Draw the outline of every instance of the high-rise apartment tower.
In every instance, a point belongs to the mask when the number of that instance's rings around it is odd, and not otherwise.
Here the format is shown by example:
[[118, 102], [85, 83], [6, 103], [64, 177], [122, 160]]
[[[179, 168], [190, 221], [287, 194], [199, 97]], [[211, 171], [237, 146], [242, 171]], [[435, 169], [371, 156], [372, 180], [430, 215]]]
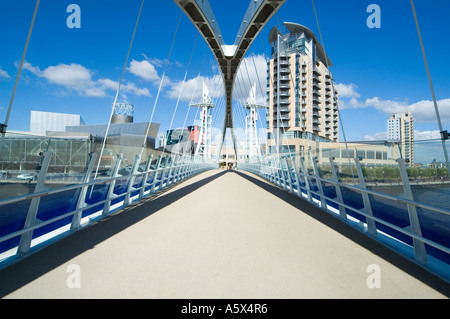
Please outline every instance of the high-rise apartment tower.
[[296, 152], [303, 151], [312, 141], [319, 142], [337, 142], [339, 134], [338, 94], [332, 75], [328, 68], [333, 65], [321, 45], [312, 31], [304, 26], [298, 24], [285, 22], [282, 27], [273, 27], [269, 35], [269, 39], [272, 49], [270, 62], [268, 62], [267, 83], [268, 110], [267, 115], [267, 131], [268, 135], [267, 148], [267, 154]]
[[409, 166], [414, 166], [414, 120], [412, 115], [408, 109], [408, 113], [401, 113], [392, 115], [387, 121], [387, 140], [390, 142], [395, 142], [399, 143], [399, 145], [402, 157], [405, 159]]

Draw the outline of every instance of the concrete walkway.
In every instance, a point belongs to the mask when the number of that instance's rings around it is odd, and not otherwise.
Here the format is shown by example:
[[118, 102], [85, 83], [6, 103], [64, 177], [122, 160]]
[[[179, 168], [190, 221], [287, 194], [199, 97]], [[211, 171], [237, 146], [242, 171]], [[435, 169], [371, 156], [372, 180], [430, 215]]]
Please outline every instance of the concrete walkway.
[[[146, 200], [94, 225], [65, 238], [0, 272], [0, 297], [13, 298], [228, 298], [448, 298], [449, 286], [421, 268], [399, 256], [328, 214], [296, 197], [273, 186], [250, 174], [232, 171], [209, 171], [176, 186], [155, 198]], [[380, 288], [368, 285], [378, 273]], [[367, 272], [369, 265], [377, 265], [380, 272]]]

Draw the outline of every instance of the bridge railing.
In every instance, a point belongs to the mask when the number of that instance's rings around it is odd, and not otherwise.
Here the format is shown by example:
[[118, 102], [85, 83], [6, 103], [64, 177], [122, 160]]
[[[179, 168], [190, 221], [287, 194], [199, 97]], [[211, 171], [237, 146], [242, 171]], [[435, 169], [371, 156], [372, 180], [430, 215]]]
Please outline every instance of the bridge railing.
[[332, 156], [317, 158], [311, 151], [300, 154], [288, 154], [263, 157], [238, 164], [238, 169], [246, 170], [253, 173], [315, 205], [355, 227], [361, 231], [444, 278], [450, 281], [450, 209], [416, 200], [417, 191], [423, 191], [422, 185], [416, 189], [411, 186], [410, 177], [403, 158], [395, 159], [395, 166], [385, 166], [386, 171], [391, 169], [396, 177], [395, 181], [382, 178], [374, 181], [371, 169], [383, 169], [383, 167], [366, 167], [361, 164], [361, 159], [356, 157], [347, 161], [338, 161]]
[[55, 176], [48, 173], [50, 163], [54, 154], [50, 152], [42, 152], [38, 174], [34, 179], [26, 183], [12, 180], [3, 184], [3, 188], [17, 185], [35, 188], [29, 193], [0, 199], [0, 268], [10, 264], [38, 249], [112, 214], [116, 211], [129, 205], [133, 202], [146, 198], [174, 184], [206, 170], [216, 168], [216, 163], [198, 157], [177, 155], [159, 155], [157, 160], [153, 161], [153, 154], [149, 155], [144, 166], [140, 165], [142, 157], [137, 153], [134, 163], [126, 169], [121, 165], [123, 154], [118, 154], [113, 160], [113, 165], [107, 174], [96, 174], [94, 167], [97, 162], [97, 153], [91, 153], [84, 174], [77, 174], [77, 184], [73, 180], [67, 181], [61, 179], [55, 185]]

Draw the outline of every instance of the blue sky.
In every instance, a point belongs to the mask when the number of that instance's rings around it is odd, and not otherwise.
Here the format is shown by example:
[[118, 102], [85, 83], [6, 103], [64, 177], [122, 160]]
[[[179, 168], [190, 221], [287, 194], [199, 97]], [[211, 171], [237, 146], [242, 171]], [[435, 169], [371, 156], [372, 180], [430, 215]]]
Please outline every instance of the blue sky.
[[[415, 118], [416, 138], [421, 139], [439, 136], [426, 73], [409, 0], [314, 0], [326, 51], [333, 63], [331, 70], [340, 90], [342, 123], [348, 140], [385, 139], [386, 121], [391, 113], [411, 109]], [[30, 110], [80, 114], [87, 124], [107, 124], [141, 2], [140, 0], [42, 0], [34, 28], [9, 122], [9, 130], [29, 131]], [[182, 15], [160, 95], [155, 105], [156, 98], [181, 10], [173, 1], [145, 1], [128, 63], [119, 101], [135, 104], [135, 122], [148, 121], [155, 106], [153, 121], [160, 123], [162, 131], [169, 128], [176, 107], [172, 128], [194, 122], [195, 109], [188, 110], [189, 101], [198, 102], [201, 94], [201, 82], [205, 81], [210, 87], [211, 94], [217, 102], [215, 125], [220, 129], [223, 122], [223, 102], [217, 81], [219, 77], [214, 59], [203, 39], [197, 36], [196, 30], [186, 16]], [[450, 67], [447, 61], [450, 45], [448, 33], [450, 26], [448, 15], [450, 11], [450, 0], [415, 0], [420, 25], [443, 124], [446, 130], [450, 121]], [[35, 4], [34, 0], [0, 1], [0, 124], [4, 121]], [[266, 77], [265, 58], [270, 52], [268, 34], [272, 27], [285, 21], [303, 24], [319, 35], [311, 0], [288, 0], [261, 32], [249, 51], [246, 60], [251, 80], [245, 77], [247, 91], [258, 75], [263, 83]], [[247, 0], [210, 1], [226, 43], [232, 44], [248, 5]], [[79, 4], [81, 11], [81, 29], [71, 29], [66, 26], [67, 6], [72, 3]], [[381, 29], [368, 29], [366, 22], [369, 15], [366, 11], [369, 4], [379, 4], [381, 11]], [[235, 127], [243, 124], [243, 110], [235, 108]], [[242, 97], [247, 93], [242, 89], [239, 93]], [[195, 96], [191, 93], [196, 86]]]

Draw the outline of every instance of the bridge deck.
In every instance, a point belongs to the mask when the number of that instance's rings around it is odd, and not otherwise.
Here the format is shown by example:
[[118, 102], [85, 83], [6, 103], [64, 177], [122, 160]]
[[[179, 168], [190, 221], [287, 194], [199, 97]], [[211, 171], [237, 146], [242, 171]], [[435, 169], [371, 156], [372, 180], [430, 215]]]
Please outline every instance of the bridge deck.
[[[448, 294], [448, 285], [420, 268], [319, 209], [286, 192], [274, 187], [251, 174], [232, 171], [211, 171], [199, 175], [170, 189], [161, 195], [132, 206], [111, 217], [61, 240], [0, 272], [0, 296], [7, 298], [445, 298]], [[381, 269], [380, 288], [367, 288], [369, 274], [366, 267], [377, 264]], [[80, 288], [69, 288], [66, 281], [77, 272], [71, 273], [70, 264], [79, 267]]]

